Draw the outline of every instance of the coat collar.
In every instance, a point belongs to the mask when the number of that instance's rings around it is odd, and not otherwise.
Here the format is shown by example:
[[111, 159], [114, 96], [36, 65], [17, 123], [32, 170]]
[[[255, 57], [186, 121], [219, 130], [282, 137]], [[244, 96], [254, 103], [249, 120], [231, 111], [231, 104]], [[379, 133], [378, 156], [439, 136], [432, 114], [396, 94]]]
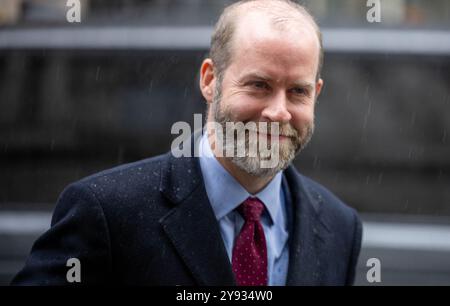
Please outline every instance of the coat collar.
[[[221, 235], [219, 226], [206, 193], [198, 157], [184, 157], [176, 158], [169, 152], [161, 165], [160, 191], [174, 206], [160, 221], [164, 231], [173, 244], [199, 285], [235, 285], [236, 283]], [[293, 225], [290, 235], [290, 252], [287, 285], [320, 285], [324, 268], [320, 257], [325, 251], [325, 242], [329, 237], [330, 232], [325, 223], [321, 218], [322, 197], [312, 189], [307, 187], [307, 183], [294, 167], [290, 166], [284, 173], [284, 178], [288, 191], [287, 196], [291, 199], [292, 207], [291, 214]], [[201, 134], [197, 132], [191, 136], [192, 155]]]
[[[160, 220], [163, 230], [172, 242], [181, 257], [199, 285], [227, 286], [236, 284], [232, 270], [220, 232], [219, 226], [207, 196], [200, 168], [198, 157], [185, 157], [175, 158], [170, 151], [161, 166], [161, 175], [160, 190], [163, 194], [174, 206], [172, 210]], [[198, 138], [198, 134], [194, 134], [190, 141], [194, 142]]]

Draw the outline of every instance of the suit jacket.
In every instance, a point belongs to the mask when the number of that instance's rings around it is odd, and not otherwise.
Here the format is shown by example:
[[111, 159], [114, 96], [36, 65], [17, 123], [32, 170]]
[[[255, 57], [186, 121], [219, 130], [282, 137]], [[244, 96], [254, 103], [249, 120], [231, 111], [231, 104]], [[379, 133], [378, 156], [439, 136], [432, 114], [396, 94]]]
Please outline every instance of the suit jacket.
[[[71, 267], [66, 265], [69, 258], [78, 258], [81, 265], [81, 284], [168, 285], [236, 285], [235, 280], [216, 219], [206, 193], [198, 159], [194, 157], [175, 158], [170, 152], [164, 155], [124, 165], [92, 175], [70, 185], [61, 193], [52, 217], [51, 228], [35, 242], [24, 267], [12, 281], [12, 285], [69, 285], [66, 275]], [[291, 166], [284, 171], [284, 182], [289, 188], [293, 225], [289, 240], [290, 250], [287, 285], [348, 285], [353, 283], [361, 244], [362, 226], [357, 214], [322, 186], [298, 173], [295, 167]]]

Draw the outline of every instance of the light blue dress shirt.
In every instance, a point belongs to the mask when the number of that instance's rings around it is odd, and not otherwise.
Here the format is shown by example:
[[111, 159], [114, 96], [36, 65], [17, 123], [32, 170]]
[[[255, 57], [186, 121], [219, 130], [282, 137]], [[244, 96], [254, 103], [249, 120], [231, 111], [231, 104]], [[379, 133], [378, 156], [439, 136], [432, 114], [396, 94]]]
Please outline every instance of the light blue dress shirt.
[[[231, 175], [218, 161], [215, 157], [211, 149], [206, 133], [204, 133], [199, 144], [200, 165], [205, 184], [206, 191], [216, 217], [219, 223], [221, 234], [231, 263], [234, 242], [244, 223], [244, 219], [235, 209], [247, 199], [251, 194], [247, 192], [243, 186], [235, 179]], [[268, 262], [268, 284], [272, 286], [275, 285], [285, 285], [287, 276], [289, 257], [288, 236], [288, 220], [285, 196], [282, 186], [282, 172], [279, 172], [262, 191], [252, 196], [258, 197], [264, 204], [266, 209], [262, 216], [261, 220], [265, 235], [267, 248]]]

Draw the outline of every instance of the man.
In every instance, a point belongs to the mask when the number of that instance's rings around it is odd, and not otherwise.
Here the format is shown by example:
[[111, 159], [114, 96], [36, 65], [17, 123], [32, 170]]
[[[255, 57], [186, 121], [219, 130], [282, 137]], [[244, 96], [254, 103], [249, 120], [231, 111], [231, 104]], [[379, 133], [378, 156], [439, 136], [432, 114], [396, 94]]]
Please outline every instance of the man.
[[[290, 162], [310, 140], [314, 127], [314, 105], [324, 83], [320, 76], [322, 48], [320, 32], [312, 17], [301, 6], [289, 1], [275, 0], [239, 1], [226, 9], [216, 25], [211, 44], [211, 58], [205, 59], [201, 67], [200, 89], [208, 105], [208, 123], [215, 122], [226, 130], [226, 123], [268, 123], [269, 130], [256, 130], [260, 139], [266, 138], [269, 145], [278, 149], [276, 163], [271, 167], [263, 167], [264, 156], [260, 152], [252, 157], [247, 150], [243, 156], [225, 156], [222, 149], [230, 146], [207, 124], [207, 133], [196, 133], [192, 138], [192, 144], [201, 151], [201, 157], [175, 157], [172, 153], [125, 165], [96, 174], [68, 186], [60, 196], [53, 216], [51, 229], [36, 241], [24, 269], [13, 279], [13, 284], [41, 284], [52, 285], [67, 284], [67, 262], [71, 257], [80, 260], [81, 284], [205, 285], [347, 285], [353, 283], [356, 264], [360, 249], [362, 227], [356, 213], [323, 187], [298, 173]], [[245, 133], [245, 146], [252, 142]], [[277, 138], [270, 138], [278, 128]], [[236, 137], [230, 145], [237, 145]]]

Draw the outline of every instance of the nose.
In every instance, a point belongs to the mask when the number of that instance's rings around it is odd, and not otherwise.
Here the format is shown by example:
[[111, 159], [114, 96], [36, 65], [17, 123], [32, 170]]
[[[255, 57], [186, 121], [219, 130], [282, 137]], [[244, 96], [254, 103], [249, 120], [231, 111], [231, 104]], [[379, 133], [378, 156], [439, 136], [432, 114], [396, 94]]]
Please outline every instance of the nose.
[[271, 122], [275, 122], [286, 123], [290, 121], [292, 117], [290, 113], [287, 108], [287, 98], [285, 93], [281, 92], [274, 97], [264, 109], [261, 114], [264, 119]]

